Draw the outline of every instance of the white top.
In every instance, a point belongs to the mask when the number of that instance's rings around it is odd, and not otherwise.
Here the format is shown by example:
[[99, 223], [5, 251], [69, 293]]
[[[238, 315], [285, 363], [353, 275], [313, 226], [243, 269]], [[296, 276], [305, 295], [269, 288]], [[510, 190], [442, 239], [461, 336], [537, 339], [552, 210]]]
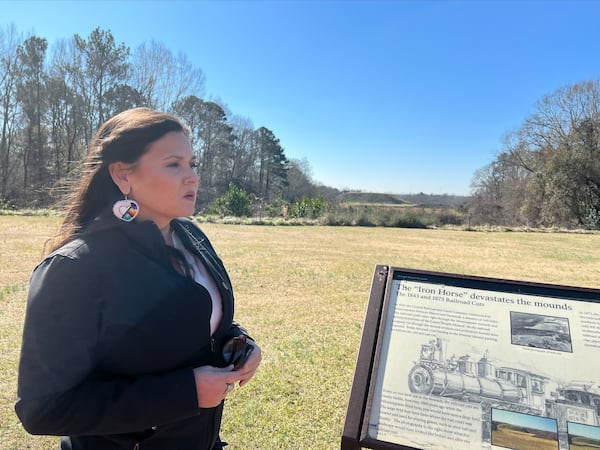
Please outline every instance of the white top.
[[192, 273], [194, 281], [204, 287], [209, 292], [212, 302], [212, 312], [210, 320], [210, 324], [211, 336], [215, 332], [223, 316], [222, 305], [222, 299], [219, 290], [215, 281], [206, 268], [200, 259], [191, 253], [186, 249], [181, 241], [173, 231], [172, 236], [173, 247], [180, 251], [184, 256], [187, 262], [192, 269]]

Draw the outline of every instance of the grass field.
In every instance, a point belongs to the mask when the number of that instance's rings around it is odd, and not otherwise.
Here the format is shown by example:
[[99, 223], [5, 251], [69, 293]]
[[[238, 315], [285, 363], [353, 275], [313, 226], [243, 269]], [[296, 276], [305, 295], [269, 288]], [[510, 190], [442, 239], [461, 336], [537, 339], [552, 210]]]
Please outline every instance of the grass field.
[[[203, 228], [219, 252], [230, 272], [237, 294], [237, 318], [262, 345], [264, 362], [252, 383], [233, 392], [228, 399], [222, 434], [232, 450], [251, 449], [334, 449], [339, 447], [373, 269], [377, 263], [401, 267], [600, 288], [600, 235], [509, 232], [478, 232], [384, 228], [296, 226], [287, 227], [204, 224]], [[56, 438], [30, 436], [22, 430], [13, 411], [21, 330], [29, 275], [41, 256], [44, 243], [56, 231], [59, 218], [0, 216], [0, 450], [56, 448]]]
[[554, 439], [549, 439], [546, 432], [540, 436], [539, 436], [534, 433], [524, 431], [520, 431], [518, 427], [499, 425], [498, 430], [492, 433], [492, 445], [504, 448], [518, 450], [556, 450], [558, 447], [558, 439], [557, 435]]

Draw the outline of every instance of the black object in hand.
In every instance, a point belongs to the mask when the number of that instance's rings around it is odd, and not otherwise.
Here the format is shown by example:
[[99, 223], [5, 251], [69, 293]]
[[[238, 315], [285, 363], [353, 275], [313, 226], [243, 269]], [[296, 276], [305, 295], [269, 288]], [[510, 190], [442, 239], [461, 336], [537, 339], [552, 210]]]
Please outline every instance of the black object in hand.
[[233, 338], [226, 342], [223, 348], [223, 357], [227, 365], [234, 364], [234, 370], [237, 370], [244, 365], [254, 348], [247, 340], [249, 338], [245, 335], [241, 335]]

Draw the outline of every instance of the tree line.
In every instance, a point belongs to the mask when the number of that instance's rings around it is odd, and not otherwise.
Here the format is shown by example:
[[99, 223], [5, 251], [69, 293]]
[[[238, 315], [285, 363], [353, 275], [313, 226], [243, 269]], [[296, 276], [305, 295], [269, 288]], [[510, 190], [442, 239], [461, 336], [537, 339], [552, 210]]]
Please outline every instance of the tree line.
[[[207, 211], [215, 201], [236, 198], [236, 193], [259, 205], [261, 211], [279, 212], [285, 204], [323, 212], [325, 206], [311, 200], [318, 197], [332, 202], [341, 191], [313, 183], [307, 160], [289, 160], [276, 134], [265, 126], [255, 128], [251, 120], [231, 113], [225, 105], [204, 98], [204, 72], [190, 62], [185, 54], [175, 54], [159, 42], [146, 41], [134, 49], [116, 42], [111, 32], [97, 28], [86, 37], [77, 35], [57, 41], [49, 48], [47, 40], [37, 36], [24, 36], [11, 25], [0, 29], [0, 208], [44, 207], [53, 206], [69, 188], [69, 180], [77, 178], [94, 132], [109, 117], [128, 108], [146, 106], [178, 115], [190, 125], [192, 146], [197, 153], [201, 183], [198, 199], [199, 208]], [[462, 205], [462, 211], [468, 210], [469, 224], [600, 229], [600, 79], [564, 86], [540, 99], [522, 125], [504, 136], [500, 152], [493, 161], [475, 173], [471, 185], [471, 198]]]
[[481, 223], [496, 225], [518, 225], [536, 227], [554, 227], [600, 229], [600, 78], [561, 87], [554, 92], [543, 97], [536, 103], [534, 112], [524, 120], [522, 125], [504, 136], [501, 150], [493, 161], [475, 173], [472, 183], [471, 217], [474, 224]]
[[69, 187], [69, 181], [77, 177], [94, 133], [105, 120], [122, 110], [143, 106], [165, 111], [180, 117], [190, 126], [192, 145], [197, 153], [201, 178], [199, 206], [206, 206], [229, 189], [230, 182], [262, 203], [293, 201], [301, 197], [326, 193], [329, 188], [315, 185], [310, 176], [310, 166], [306, 160], [289, 160], [275, 133], [266, 127], [255, 128], [250, 119], [234, 115], [224, 105], [203, 98], [205, 80], [203, 71], [191, 63], [185, 54], [174, 54], [162, 44], [154, 41], [145, 42], [133, 50], [123, 43], [117, 43], [110, 31], [97, 28], [86, 37], [77, 35], [57, 41], [49, 48], [47, 40], [37, 36], [24, 36], [12, 25], [0, 29], [0, 205], [16, 207], [51, 207]]

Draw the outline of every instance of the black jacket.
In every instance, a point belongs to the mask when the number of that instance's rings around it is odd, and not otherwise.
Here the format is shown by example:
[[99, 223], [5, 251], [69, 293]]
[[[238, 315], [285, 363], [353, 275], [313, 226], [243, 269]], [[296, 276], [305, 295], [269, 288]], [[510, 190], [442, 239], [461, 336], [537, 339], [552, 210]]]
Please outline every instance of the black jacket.
[[175, 271], [159, 228], [153, 222], [125, 223], [111, 217], [106, 217], [91, 226], [85, 235], [68, 243], [47, 257], [35, 270], [31, 278], [20, 362], [16, 411], [26, 430], [33, 434], [65, 435], [61, 441], [63, 449], [129, 449], [164, 450], [211, 449], [217, 439], [223, 405], [208, 409], [198, 409], [193, 368], [204, 365], [222, 366], [221, 347], [224, 340], [244, 332], [233, 321], [233, 294], [230, 281], [224, 267], [205, 235], [189, 219], [177, 219], [170, 224], [185, 246], [202, 260], [217, 282], [223, 300], [223, 318], [212, 338], [210, 332], [211, 299], [206, 289]]

